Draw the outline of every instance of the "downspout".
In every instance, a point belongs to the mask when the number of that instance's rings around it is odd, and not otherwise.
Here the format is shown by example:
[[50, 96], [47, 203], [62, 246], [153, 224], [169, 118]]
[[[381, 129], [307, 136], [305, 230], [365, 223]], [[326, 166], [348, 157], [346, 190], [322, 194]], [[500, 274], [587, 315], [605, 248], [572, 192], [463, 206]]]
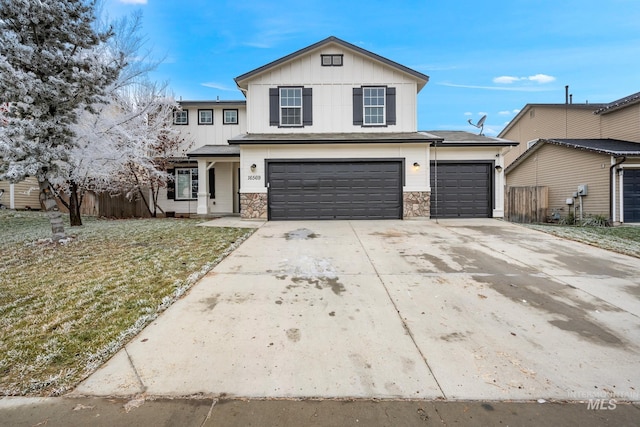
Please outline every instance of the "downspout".
[[615, 219], [613, 214], [614, 208], [614, 191], [615, 193], [614, 184], [614, 179], [613, 175], [614, 173], [614, 169], [626, 161], [626, 156], [623, 156], [621, 160], [617, 160], [610, 168], [609, 178], [610, 180], [610, 195], [609, 199], [610, 211], [609, 221], [612, 226]]
[[435, 216], [434, 214], [436, 224], [438, 224], [438, 181], [437, 160], [437, 143], [438, 142], [434, 141], [434, 168], [435, 200]]

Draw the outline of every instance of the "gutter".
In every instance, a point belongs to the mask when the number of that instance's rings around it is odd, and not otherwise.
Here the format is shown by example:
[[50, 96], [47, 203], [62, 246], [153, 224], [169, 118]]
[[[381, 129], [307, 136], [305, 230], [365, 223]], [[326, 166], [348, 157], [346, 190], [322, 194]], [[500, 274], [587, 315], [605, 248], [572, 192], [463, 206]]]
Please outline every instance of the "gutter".
[[610, 182], [610, 189], [609, 202], [610, 210], [609, 221], [612, 226], [614, 223], [613, 213], [614, 209], [614, 190], [613, 186], [614, 184], [614, 180], [613, 175], [614, 169], [626, 161], [628, 157], [623, 156], [621, 160], [617, 160], [610, 168], [609, 178]]

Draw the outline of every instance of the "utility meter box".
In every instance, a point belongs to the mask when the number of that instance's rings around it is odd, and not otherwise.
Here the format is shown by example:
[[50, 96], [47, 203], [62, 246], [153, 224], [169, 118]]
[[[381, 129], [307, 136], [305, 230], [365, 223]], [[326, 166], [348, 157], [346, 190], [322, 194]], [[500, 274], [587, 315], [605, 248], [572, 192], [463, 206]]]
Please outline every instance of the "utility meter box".
[[584, 185], [579, 185], [578, 188], [578, 195], [581, 196], [587, 196], [588, 194], [588, 187], [585, 183]]
[[572, 198], [567, 198], [566, 200], [566, 204], [569, 205], [573, 205], [574, 201], [574, 199]]

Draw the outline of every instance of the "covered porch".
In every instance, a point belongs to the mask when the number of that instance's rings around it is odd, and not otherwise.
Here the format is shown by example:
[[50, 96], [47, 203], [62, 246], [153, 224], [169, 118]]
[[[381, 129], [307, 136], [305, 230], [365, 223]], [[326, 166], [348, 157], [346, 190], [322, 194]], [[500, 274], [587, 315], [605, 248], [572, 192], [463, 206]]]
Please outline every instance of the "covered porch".
[[240, 151], [239, 147], [224, 145], [206, 145], [187, 154], [188, 158], [197, 162], [197, 195], [196, 214], [205, 216], [210, 215], [240, 215], [240, 207], [239, 193], [240, 187]]

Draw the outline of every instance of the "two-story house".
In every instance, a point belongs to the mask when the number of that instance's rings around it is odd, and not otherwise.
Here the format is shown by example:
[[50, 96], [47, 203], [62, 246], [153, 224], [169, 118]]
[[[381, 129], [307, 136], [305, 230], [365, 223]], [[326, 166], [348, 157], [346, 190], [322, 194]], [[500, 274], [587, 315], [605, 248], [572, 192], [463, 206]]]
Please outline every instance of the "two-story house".
[[[175, 121], [195, 143], [186, 159], [176, 159], [175, 184], [159, 202], [165, 210], [203, 215], [238, 213], [244, 218], [287, 219], [398, 219], [413, 217], [429, 217], [436, 212], [443, 216], [503, 216], [502, 186], [502, 148], [513, 143], [464, 133], [440, 135], [417, 131], [417, 95], [430, 79], [426, 75], [334, 37], [330, 37], [312, 45], [239, 76], [234, 80], [247, 101], [181, 102], [182, 110], [176, 112]], [[432, 185], [439, 175], [443, 185]]]
[[507, 192], [512, 187], [539, 186], [548, 187], [548, 207], [563, 217], [576, 211], [576, 215], [603, 215], [613, 223], [640, 222], [640, 92], [606, 104], [527, 104], [499, 135], [520, 143], [505, 154]]

